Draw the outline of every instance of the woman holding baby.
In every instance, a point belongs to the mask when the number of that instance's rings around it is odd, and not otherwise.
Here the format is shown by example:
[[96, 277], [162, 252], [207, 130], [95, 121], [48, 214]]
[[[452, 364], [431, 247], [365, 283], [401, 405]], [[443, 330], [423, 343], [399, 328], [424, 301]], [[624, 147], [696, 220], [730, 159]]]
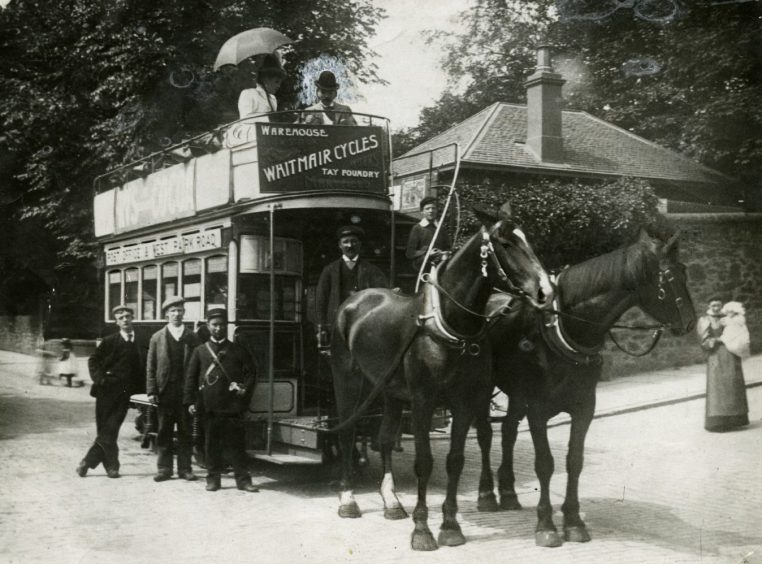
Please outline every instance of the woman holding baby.
[[740, 302], [728, 302], [724, 306], [720, 298], [712, 297], [706, 315], [700, 318], [697, 327], [701, 347], [707, 354], [707, 372], [705, 429], [709, 431], [725, 431], [749, 424], [746, 391], [742, 368], [742, 359], [749, 356], [749, 335], [745, 321], [745, 310]]

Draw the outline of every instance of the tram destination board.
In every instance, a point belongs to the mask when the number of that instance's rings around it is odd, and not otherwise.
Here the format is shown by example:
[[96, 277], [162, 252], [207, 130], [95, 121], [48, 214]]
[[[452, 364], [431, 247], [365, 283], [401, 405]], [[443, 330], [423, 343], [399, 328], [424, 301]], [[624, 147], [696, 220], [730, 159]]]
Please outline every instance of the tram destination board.
[[383, 131], [382, 127], [364, 126], [323, 126], [267, 124], [256, 124], [259, 161], [260, 191], [264, 193], [274, 193], [342, 189], [385, 194]]

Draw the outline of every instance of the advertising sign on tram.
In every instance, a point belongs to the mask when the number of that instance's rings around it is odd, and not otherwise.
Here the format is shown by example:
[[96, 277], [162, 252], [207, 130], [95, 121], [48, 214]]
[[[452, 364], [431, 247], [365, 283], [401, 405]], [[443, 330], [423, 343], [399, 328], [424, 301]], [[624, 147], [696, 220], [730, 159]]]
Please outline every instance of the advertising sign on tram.
[[294, 125], [257, 123], [257, 140], [259, 159], [260, 191], [264, 193], [277, 193], [325, 189], [344, 189], [369, 192], [385, 193], [383, 130], [379, 127], [357, 127]]

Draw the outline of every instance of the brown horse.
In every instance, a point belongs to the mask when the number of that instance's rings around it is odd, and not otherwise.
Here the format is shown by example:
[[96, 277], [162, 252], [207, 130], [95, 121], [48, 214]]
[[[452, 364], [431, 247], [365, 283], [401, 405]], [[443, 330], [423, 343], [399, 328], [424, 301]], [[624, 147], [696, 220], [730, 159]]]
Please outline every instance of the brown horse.
[[427, 279], [422, 292], [414, 296], [407, 296], [391, 290], [371, 289], [361, 291], [344, 302], [339, 309], [332, 337], [331, 362], [340, 423], [337, 427], [342, 455], [342, 490], [339, 515], [343, 517], [360, 517], [360, 512], [352, 493], [352, 449], [354, 424], [376, 398], [383, 394], [384, 414], [379, 435], [384, 474], [381, 491], [387, 518], [394, 519], [408, 516], [395, 495], [391, 466], [391, 454], [404, 402], [411, 402], [415, 442], [415, 471], [418, 482], [418, 500], [413, 516], [415, 524], [411, 544], [414, 550], [434, 550], [438, 546], [427, 524], [426, 491], [433, 464], [429, 435], [433, 410], [444, 403], [452, 412], [451, 443], [447, 461], [448, 482], [439, 544], [451, 546], [463, 544], [465, 539], [457, 522], [457, 487], [463, 466], [466, 435], [477, 411], [487, 411], [493, 386], [490, 374], [491, 357], [484, 313], [489, 296], [496, 288], [521, 298], [536, 307], [543, 307], [552, 298], [552, 288], [547, 275], [520, 231], [510, 219], [510, 208], [506, 205], [501, 210], [500, 220], [489, 228], [483, 227], [450, 259]]
[[[585, 438], [595, 410], [596, 387], [601, 371], [600, 351], [606, 335], [625, 311], [636, 306], [678, 335], [684, 335], [692, 330], [696, 322], [694, 309], [686, 284], [685, 268], [677, 258], [677, 234], [665, 224], [654, 224], [641, 231], [636, 243], [563, 270], [558, 280], [556, 299], [552, 312], [539, 315], [529, 308], [518, 308], [509, 316], [499, 321], [491, 333], [496, 385], [509, 396], [509, 410], [502, 424], [503, 459], [497, 475], [501, 509], [521, 509], [514, 489], [513, 454], [519, 421], [526, 415], [535, 449], [535, 468], [541, 488], [535, 539], [538, 546], [555, 547], [564, 542], [553, 524], [549, 488], [554, 465], [547, 435], [547, 421], [555, 415], [564, 411], [572, 417], [567, 458], [567, 488], [562, 510], [564, 517], [564, 540], [587, 543], [590, 536], [579, 514], [578, 484], [583, 464]], [[476, 426], [483, 459], [478, 508], [482, 510], [497, 510], [489, 459], [492, 429], [487, 419], [479, 417]], [[491, 300], [492, 307], [504, 308], [505, 297], [497, 296]], [[532, 327], [536, 328], [534, 338], [525, 337]]]

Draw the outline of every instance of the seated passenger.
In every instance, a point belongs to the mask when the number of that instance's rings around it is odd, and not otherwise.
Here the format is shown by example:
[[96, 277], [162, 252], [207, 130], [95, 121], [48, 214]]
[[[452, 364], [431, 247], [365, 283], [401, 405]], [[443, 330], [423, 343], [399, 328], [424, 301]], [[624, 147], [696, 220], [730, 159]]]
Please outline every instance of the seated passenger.
[[306, 108], [304, 123], [311, 125], [357, 125], [351, 113], [351, 107], [335, 102], [338, 90], [338, 84], [335, 75], [330, 71], [322, 71], [314, 85], [317, 86], [320, 102]]
[[[239, 117], [244, 118], [248, 116], [264, 114], [277, 111], [277, 100], [275, 95], [286, 75], [277, 56], [272, 54], [264, 55], [261, 65], [258, 68], [256, 77], [257, 83], [255, 88], [244, 89], [239, 96], [238, 103]], [[258, 122], [268, 122], [269, 118], [263, 115], [251, 121]]]

